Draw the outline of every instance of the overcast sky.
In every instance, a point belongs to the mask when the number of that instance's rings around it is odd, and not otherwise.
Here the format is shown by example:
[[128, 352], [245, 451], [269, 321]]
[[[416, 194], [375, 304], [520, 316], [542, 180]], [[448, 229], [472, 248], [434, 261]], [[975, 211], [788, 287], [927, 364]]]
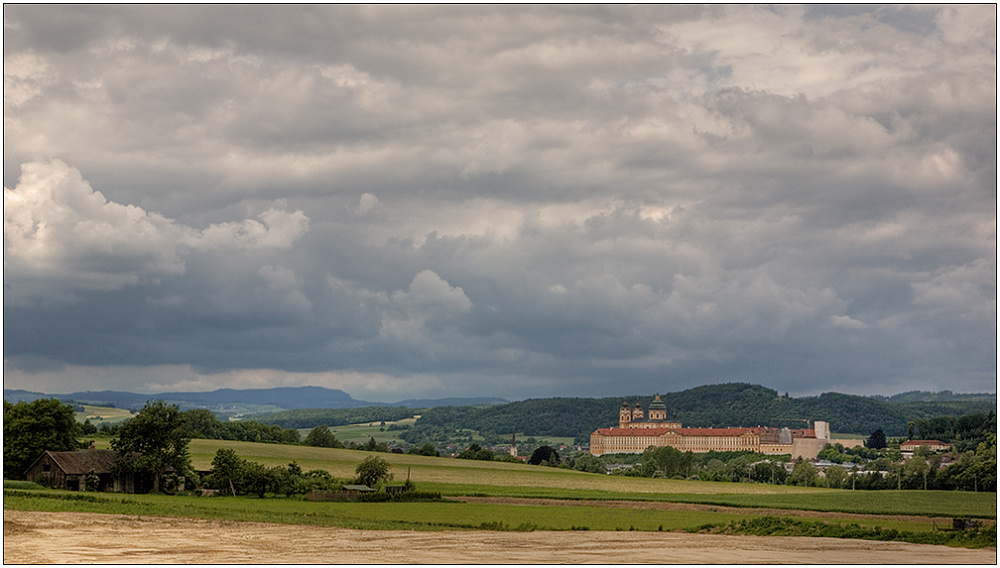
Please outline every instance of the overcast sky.
[[4, 386], [52, 393], [109, 389], [149, 392], [316, 385], [342, 389], [358, 399], [390, 402], [412, 397], [493, 396], [508, 398], [649, 394], [720, 382], [753, 382], [798, 396], [830, 391], [868, 394], [923, 390], [996, 393], [997, 38], [995, 5], [931, 7], [579, 6], [98, 6], [4, 5]]

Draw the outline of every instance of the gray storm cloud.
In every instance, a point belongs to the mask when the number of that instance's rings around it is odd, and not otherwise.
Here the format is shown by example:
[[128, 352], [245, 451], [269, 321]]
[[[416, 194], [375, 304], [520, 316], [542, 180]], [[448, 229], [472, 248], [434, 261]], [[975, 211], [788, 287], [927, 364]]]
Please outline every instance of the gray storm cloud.
[[757, 7], [753, 6], [518, 7], [348, 6], [5, 6], [4, 285], [5, 387], [43, 385], [51, 391], [319, 384], [380, 400], [443, 395], [599, 396], [671, 390], [718, 380], [755, 382], [793, 393], [927, 390], [993, 391], [996, 381], [996, 6]]

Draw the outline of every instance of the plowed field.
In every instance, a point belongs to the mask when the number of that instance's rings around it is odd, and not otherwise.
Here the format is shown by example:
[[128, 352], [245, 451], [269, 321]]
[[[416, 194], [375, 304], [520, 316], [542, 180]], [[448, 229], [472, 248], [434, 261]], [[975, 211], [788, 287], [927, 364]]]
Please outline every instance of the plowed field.
[[83, 563], [174, 564], [481, 564], [584, 563], [615, 564], [667, 563], [704, 564], [762, 563], [825, 564], [997, 564], [996, 548], [974, 550], [902, 543], [822, 538], [701, 535], [678, 533], [571, 531], [501, 532], [473, 531], [433, 532], [411, 531], [370, 531], [312, 526], [80, 513], [53, 513], [4, 510], [4, 564], [79, 564]]

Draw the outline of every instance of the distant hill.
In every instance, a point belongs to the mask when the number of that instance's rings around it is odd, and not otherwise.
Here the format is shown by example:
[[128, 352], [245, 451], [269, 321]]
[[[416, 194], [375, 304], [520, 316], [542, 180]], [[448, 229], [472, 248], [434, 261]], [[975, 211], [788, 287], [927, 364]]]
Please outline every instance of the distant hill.
[[997, 393], [955, 393], [949, 390], [939, 392], [919, 391], [912, 391], [901, 393], [887, 397], [876, 395], [872, 397], [881, 400], [895, 403], [934, 402], [938, 403], [943, 402], [964, 402], [983, 401], [997, 403]]
[[485, 406], [508, 403], [511, 402], [505, 399], [492, 397], [481, 397], [479, 398], [453, 398], [431, 399], [410, 399], [391, 404], [390, 406], [398, 406], [412, 408], [425, 408], [447, 406]]
[[[262, 389], [222, 389], [210, 392], [141, 394], [116, 391], [82, 392], [52, 395], [22, 390], [4, 390], [4, 399], [10, 401], [52, 398], [84, 404], [109, 405], [137, 411], [149, 400], [163, 400], [184, 410], [204, 407], [220, 415], [241, 416], [285, 427], [305, 428], [358, 421], [395, 420], [417, 409], [422, 416], [405, 436], [408, 441], [419, 440], [424, 433], [470, 429], [485, 435], [509, 436], [519, 432], [527, 435], [569, 437], [585, 442], [594, 429], [616, 425], [622, 397], [596, 398], [545, 398], [510, 402], [496, 398], [412, 399], [393, 404], [358, 401], [343, 391], [312, 386]], [[668, 410], [668, 417], [691, 427], [730, 427], [765, 426], [803, 428], [817, 420], [828, 421], [835, 432], [867, 435], [880, 428], [889, 436], [906, 436], [908, 422], [940, 416], [958, 416], [975, 413], [996, 414], [997, 394], [972, 394], [911, 392], [885, 398], [826, 392], [818, 396], [793, 398], [757, 384], [732, 383], [702, 386], [660, 395]], [[653, 396], [628, 396], [630, 404], [639, 399], [646, 409]]]
[[[908, 421], [940, 415], [957, 416], [980, 412], [985, 414], [996, 411], [996, 396], [938, 402], [893, 402], [864, 396], [830, 393], [809, 397], [794, 398], [780, 395], [774, 390], [759, 385], [733, 383], [701, 386], [679, 392], [660, 394], [668, 410], [668, 417], [691, 427], [738, 427], [763, 426], [803, 428], [818, 420], [828, 421], [835, 432], [867, 435], [880, 428], [889, 436], [906, 436]], [[429, 409], [405, 436], [406, 441], [417, 443], [423, 436], [432, 437], [442, 430], [467, 429], [479, 431], [483, 435], [507, 436], [516, 432], [537, 436], [571, 436], [581, 442], [587, 441], [593, 429], [618, 425], [618, 413], [622, 397], [596, 399], [580, 398], [531, 399], [482, 408], [464, 407], [441, 407]], [[652, 396], [628, 397], [631, 405], [638, 398], [647, 409]]]
[[356, 400], [344, 391], [314, 386], [282, 387], [262, 389], [223, 389], [207, 392], [175, 392], [144, 394], [121, 391], [87, 391], [64, 394], [48, 394], [23, 390], [4, 390], [4, 400], [11, 402], [35, 400], [41, 398], [54, 398], [65, 401], [135, 410], [141, 409], [147, 401], [162, 400], [169, 404], [175, 404], [182, 410], [205, 408], [221, 414], [251, 414], [287, 410], [315, 409], [319, 408], [330, 409], [401, 406], [413, 408], [427, 408], [436, 406], [461, 405], [477, 406], [509, 402], [498, 398], [457, 398], [410, 400], [391, 404]]

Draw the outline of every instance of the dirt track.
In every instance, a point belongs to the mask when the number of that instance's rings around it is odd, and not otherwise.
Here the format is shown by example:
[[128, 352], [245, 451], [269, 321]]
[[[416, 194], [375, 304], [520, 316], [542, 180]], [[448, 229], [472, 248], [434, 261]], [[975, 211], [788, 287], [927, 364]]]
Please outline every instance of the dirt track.
[[996, 548], [973, 550], [906, 543], [799, 537], [762, 537], [630, 532], [539, 532], [521, 533], [472, 531], [464, 532], [372, 531], [298, 525], [287, 525], [80, 513], [47, 513], [4, 510], [4, 564], [42, 563], [47, 564], [117, 563], [206, 564], [480, 564], [585, 563], [618, 564], [666, 563], [702, 564], [765, 563], [829, 564], [833, 563], [896, 564], [997, 564]]

